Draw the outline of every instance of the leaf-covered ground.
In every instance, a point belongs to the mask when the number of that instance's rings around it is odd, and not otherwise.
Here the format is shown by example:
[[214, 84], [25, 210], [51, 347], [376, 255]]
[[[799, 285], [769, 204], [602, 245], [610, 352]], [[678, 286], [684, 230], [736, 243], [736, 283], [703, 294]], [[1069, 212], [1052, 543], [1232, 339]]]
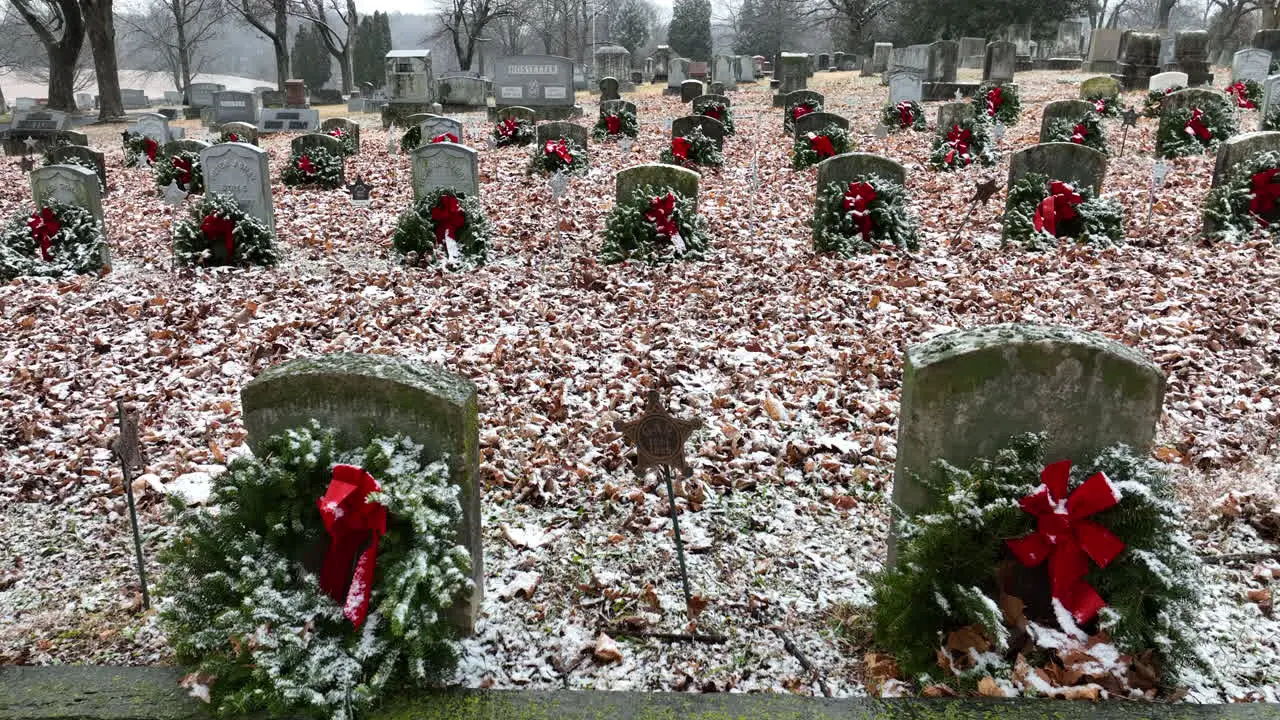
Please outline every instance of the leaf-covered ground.
[[[1202, 553], [1277, 552], [1265, 520], [1280, 481], [1276, 456], [1280, 355], [1280, 251], [1266, 238], [1243, 246], [1208, 246], [1198, 240], [1199, 213], [1212, 171], [1212, 156], [1177, 160], [1148, 217], [1155, 120], [1140, 120], [1120, 155], [1121, 123], [1107, 120], [1111, 155], [1104, 193], [1124, 204], [1128, 244], [1112, 249], [1068, 246], [1038, 254], [998, 248], [1003, 191], [965, 220], [975, 181], [1006, 176], [1008, 152], [1034, 142], [1044, 101], [1077, 96], [1080, 74], [1019, 74], [1025, 112], [1003, 139], [999, 166], [938, 175], [924, 167], [933, 133], [872, 134], [887, 89], [873, 79], [824, 72], [811, 83], [827, 94], [826, 110], [851, 117], [856, 148], [901, 160], [924, 233], [918, 254], [875, 254], [846, 261], [814, 255], [808, 241], [815, 172], [789, 169], [790, 144], [764, 81], [732, 93], [739, 133], [726, 144], [726, 166], [703, 175], [701, 205], [714, 237], [709, 261], [661, 268], [599, 266], [593, 260], [613, 198], [613, 171], [657, 158], [667, 141], [663, 122], [685, 113], [677, 98], [639, 93], [640, 138], [630, 152], [592, 143], [591, 170], [555, 201], [544, 181], [524, 175], [527, 149], [481, 150], [483, 202], [498, 231], [489, 266], [467, 275], [403, 269], [388, 253], [395, 218], [411, 199], [407, 160], [386, 154], [386, 136], [373, 116], [362, 116], [364, 151], [346, 167], [377, 185], [371, 207], [351, 208], [344, 192], [272, 187], [284, 262], [278, 269], [198, 272], [170, 268], [169, 230], [174, 214], [155, 192], [149, 170], [123, 169], [118, 126], [92, 129], [95, 145], [107, 151], [111, 191], [104, 205], [115, 267], [109, 275], [56, 282], [15, 281], [0, 294], [0, 662], [170, 662], [164, 639], [140, 605], [121, 478], [108, 450], [117, 396], [141, 406], [148, 474], [136, 482], [149, 554], [166, 534], [160, 493], [198, 487], [244, 445], [237, 392], [260, 370], [289, 358], [339, 351], [387, 353], [441, 364], [475, 381], [480, 393], [487, 587], [479, 635], [467, 641], [458, 681], [471, 686], [727, 691], [864, 692], [862, 604], [884, 554], [903, 348], [944, 330], [1011, 321], [1058, 323], [1100, 332], [1139, 349], [1159, 363], [1170, 379], [1155, 453], [1177, 473]], [[1277, 699], [1280, 687], [1280, 624], [1270, 617], [1275, 559], [1210, 564], [1203, 627], [1205, 650], [1224, 674], [1192, 690], [1198, 700]], [[663, 387], [675, 413], [704, 420], [690, 444], [695, 476], [678, 490], [700, 632], [725, 634], [724, 644], [688, 644], [635, 634], [688, 631], [663, 491], [656, 480], [635, 478], [614, 420], [635, 415], [649, 387]], [[29, 189], [13, 158], [0, 161], [0, 217], [28, 208]], [[465, 142], [483, 149], [490, 125], [477, 113], [465, 117]], [[274, 178], [289, 155], [287, 137], [268, 138]], [[584, 97], [588, 123], [597, 106]]]

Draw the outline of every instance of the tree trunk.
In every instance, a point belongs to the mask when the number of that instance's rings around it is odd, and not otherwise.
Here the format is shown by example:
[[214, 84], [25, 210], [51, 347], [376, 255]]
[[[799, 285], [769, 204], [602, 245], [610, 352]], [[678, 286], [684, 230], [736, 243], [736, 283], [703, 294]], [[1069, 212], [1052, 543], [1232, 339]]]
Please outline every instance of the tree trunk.
[[112, 6], [112, 0], [81, 0], [81, 7], [94, 58], [94, 65], [99, 94], [99, 120], [104, 122], [125, 116], [121, 97]]
[[80, 50], [80, 43], [76, 43], [74, 47], [68, 47], [62, 42], [47, 48], [50, 62], [47, 96], [47, 109], [70, 112], [75, 110], [74, 91], [75, 66]]
[[183, 94], [183, 105], [190, 105], [190, 86], [192, 78], [190, 57], [190, 53], [186, 36], [186, 19], [182, 11], [181, 3], [175, 0], [171, 4], [174, 14], [179, 71], [181, 75], [179, 89]]
[[285, 91], [286, 82], [290, 77], [290, 60], [288, 50], [288, 19], [287, 15], [288, 3], [277, 0], [274, 4], [274, 19], [275, 31], [273, 39], [277, 65], [278, 88], [281, 92]]

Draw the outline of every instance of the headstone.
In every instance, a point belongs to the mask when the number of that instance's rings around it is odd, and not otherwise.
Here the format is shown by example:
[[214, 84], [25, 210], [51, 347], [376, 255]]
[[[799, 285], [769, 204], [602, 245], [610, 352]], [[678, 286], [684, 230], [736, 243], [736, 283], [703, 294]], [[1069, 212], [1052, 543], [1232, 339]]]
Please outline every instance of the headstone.
[[645, 81], [643, 72], [639, 70], [632, 70], [629, 74], [629, 79], [633, 86], [643, 84]]
[[1269, 76], [1263, 84], [1263, 99], [1260, 107], [1259, 128], [1262, 130], [1268, 116], [1275, 108], [1272, 106], [1280, 100], [1280, 74]]
[[691, 115], [677, 118], [672, 121], [671, 134], [672, 138], [689, 136], [695, 129], [701, 129], [704, 135], [713, 140], [718, 147], [722, 147], [725, 134], [724, 125], [719, 121], [709, 117], [700, 115]]
[[969, 102], [951, 102], [941, 104], [938, 108], [936, 127], [939, 134], [945, 135], [957, 124], [963, 121], [976, 119], [976, 111], [974, 105]]
[[258, 97], [252, 93], [232, 91], [221, 91], [213, 93], [213, 106], [215, 110], [215, 122], [220, 125], [229, 122], [240, 122], [252, 124], [258, 122]]
[[1080, 461], [1120, 442], [1129, 445], [1141, 456], [1148, 452], [1161, 411], [1165, 380], [1159, 368], [1137, 352], [1106, 337], [1069, 328], [1010, 323], [951, 332], [907, 348], [902, 386], [893, 503], [909, 515], [927, 510], [933, 502], [921, 481], [937, 477], [936, 461], [941, 460], [965, 469], [977, 458], [991, 457], [1014, 436], [1030, 432], [1048, 433], [1047, 460], [1071, 459]]
[[1176, 36], [1171, 33], [1162, 37], [1158, 63], [1158, 66], [1162, 69], [1170, 69], [1173, 65], [1175, 56]]
[[1189, 86], [1188, 75], [1182, 72], [1165, 72], [1152, 76], [1149, 80], [1149, 91], [1162, 92], [1170, 88], [1183, 88]]
[[360, 125], [347, 118], [338, 117], [325, 120], [321, 125], [320, 130], [323, 134], [328, 134], [335, 129], [340, 129], [345, 135], [349, 135], [353, 137], [356, 154], [360, 153], [360, 143], [361, 139], [360, 134]]
[[479, 157], [476, 151], [464, 145], [445, 142], [423, 144], [410, 153], [413, 186], [415, 199], [421, 199], [437, 189], [444, 188], [462, 192], [471, 197], [479, 197]]
[[98, 173], [76, 165], [49, 165], [34, 169], [30, 175], [30, 184], [34, 203], [38, 206], [43, 206], [55, 201], [76, 206], [88, 210], [100, 223], [104, 220], [101, 191]]
[[634, 192], [640, 187], [648, 185], [658, 188], [669, 187], [679, 195], [692, 199], [696, 208], [698, 197], [699, 173], [684, 168], [660, 163], [633, 166], [619, 171], [615, 175], [615, 203], [620, 206], [631, 203], [634, 199]]
[[162, 147], [162, 155], [171, 157], [183, 152], [190, 152], [198, 155], [210, 146], [210, 143], [201, 140], [193, 139], [177, 139], [169, 142]]
[[189, 87], [189, 106], [196, 109], [200, 108], [213, 106], [213, 93], [225, 90], [225, 86], [217, 83], [192, 83]]
[[1189, 76], [1187, 85], [1196, 87], [1212, 82], [1213, 78], [1208, 59], [1209, 32], [1202, 30], [1180, 32], [1176, 34], [1175, 59], [1178, 70]]
[[[178, 105], [182, 103], [183, 97], [182, 93], [179, 91], [164, 91], [163, 95], [165, 104], [172, 105]], [[77, 101], [79, 104], [79, 95]], [[91, 101], [91, 97], [87, 96]]]
[[600, 101], [616, 100], [620, 99], [619, 87], [619, 83], [617, 79], [613, 77], [604, 77], [599, 81]]
[[804, 115], [793, 123], [794, 135], [797, 138], [803, 137], [810, 132], [818, 133], [830, 125], [835, 125], [848, 132], [850, 125], [849, 120], [840, 115], [826, 112], [815, 112]]
[[983, 67], [986, 48], [986, 38], [972, 37], [961, 37], [959, 41], [959, 49], [960, 67], [975, 69]]
[[1012, 43], [1004, 41], [998, 41], [986, 44], [983, 68], [983, 82], [990, 82], [994, 83], [1009, 82], [1013, 80], [1016, 67], [1016, 46]]
[[737, 82], [746, 83], [754, 83], [757, 77], [756, 66], [751, 57], [743, 55], [736, 57], [736, 78]]
[[343, 100], [342, 92], [338, 89], [330, 88], [319, 88], [308, 91], [308, 101], [317, 105], [335, 105], [342, 104]]
[[1162, 117], [1179, 110], [1197, 107], [1204, 109], [1214, 104], [1229, 105], [1226, 96], [1222, 93], [1215, 90], [1200, 88], [1187, 88], [1166, 95], [1162, 101], [1161, 106]]
[[1099, 98], [1114, 98], [1119, 96], [1121, 88], [1120, 82], [1113, 77], [1101, 76], [1085, 80], [1081, 85], [1080, 98], [1094, 99]]
[[502, 121], [508, 118], [513, 118], [520, 122], [525, 122], [536, 123], [536, 113], [532, 109], [520, 106], [509, 106], [507, 107], [499, 108], [496, 113], [496, 120]]
[[546, 55], [521, 55], [501, 58], [497, 62], [494, 83], [495, 102], [499, 106], [520, 106], [534, 108], [550, 106], [560, 106], [573, 107], [575, 100], [573, 78], [574, 64], [568, 58]]
[[[89, 109], [93, 106], [93, 96], [87, 93], [77, 93], [75, 96], [75, 101], [78, 109], [84, 110]], [[166, 103], [170, 93], [166, 92]]]
[[143, 136], [155, 140], [158, 144], [163, 145], [170, 141], [171, 135], [168, 120], [165, 116], [155, 113], [144, 113], [137, 116], [136, 125], [136, 131]]
[[925, 81], [930, 82], [937, 82], [952, 83], [956, 81], [956, 74], [959, 57], [959, 45], [956, 41], [942, 40], [929, 45], [928, 62]]
[[601, 103], [600, 108], [600, 117], [612, 113], [619, 113], [627, 111], [633, 114], [638, 114], [637, 106], [632, 102], [624, 100], [613, 100]]
[[309, 104], [306, 83], [300, 79], [290, 79], [285, 81], [285, 103], [287, 108], [308, 108]]
[[239, 142], [257, 146], [259, 134], [258, 128], [254, 125], [249, 123], [235, 122], [221, 124], [219, 129], [220, 133], [232, 133], [236, 135]]
[[1079, 187], [1089, 187], [1096, 193], [1101, 192], [1106, 172], [1106, 155], [1099, 151], [1080, 144], [1065, 142], [1051, 142], [1032, 145], [1016, 152], [1011, 156], [1007, 187], [1011, 187], [1029, 173], [1043, 174], [1050, 179], [1069, 182]]
[[282, 91], [269, 90], [258, 94], [263, 108], [283, 108], [285, 105], [285, 93]]
[[888, 73], [889, 85], [889, 102], [892, 106], [904, 101], [921, 102], [923, 98], [923, 82], [920, 73], [909, 70], [894, 69]]
[[[96, 151], [89, 147], [82, 145], [65, 145], [52, 148], [47, 152], [52, 164], [79, 164], [92, 166], [99, 179], [102, 189], [107, 188], [107, 173], [104, 153]], [[70, 163], [74, 159], [79, 163]]]
[[319, 128], [319, 110], [313, 108], [309, 109], [295, 109], [263, 108], [260, 113], [261, 117], [260, 132], [312, 132]]
[[53, 144], [65, 132], [69, 122], [69, 116], [64, 112], [39, 109], [28, 109], [20, 108], [15, 104], [9, 129], [4, 135], [4, 148], [7, 155], [22, 155], [33, 151], [24, 143], [29, 136], [39, 142], [37, 149]]
[[323, 133], [309, 133], [293, 138], [290, 144], [292, 153], [300, 155], [314, 148], [321, 148], [339, 158], [343, 157], [340, 141], [336, 138]]
[[895, 72], [911, 72], [918, 75], [921, 81], [925, 80], [929, 69], [931, 50], [930, 45], [914, 45], [900, 48], [893, 48], [887, 75], [891, 75]]
[[1054, 54], [1063, 57], [1080, 57], [1083, 34], [1083, 26], [1079, 21], [1069, 20], [1058, 23], [1057, 43], [1054, 49]]
[[1084, 70], [1091, 73], [1112, 73], [1118, 71], [1118, 62], [1122, 33], [1120, 29], [1106, 28], [1094, 28], [1091, 32], [1088, 55]]
[[466, 547], [471, 555], [471, 574], [474, 585], [450, 610], [451, 618], [463, 635], [472, 633], [483, 595], [484, 576], [480, 508], [481, 482], [479, 473], [478, 406], [475, 386], [468, 380], [436, 366], [380, 355], [337, 354], [296, 360], [267, 369], [240, 391], [248, 445], [261, 452], [263, 441], [288, 429], [302, 427], [313, 420], [336, 431], [339, 444], [345, 451], [361, 448], [376, 437], [402, 435], [423, 446], [428, 459], [448, 457], [450, 482], [459, 488], [462, 519], [456, 542]]
[[689, 69], [690, 61], [683, 58], [673, 58], [668, 61], [667, 86], [667, 94], [679, 94], [682, 84], [689, 79]]
[[613, 77], [619, 80], [621, 85], [621, 90], [628, 91], [635, 89], [629, 85], [630, 80], [629, 76], [631, 65], [631, 53], [624, 47], [612, 43], [596, 47], [594, 57], [599, 78]]
[[120, 92], [123, 108], [127, 110], [140, 109], [149, 107], [149, 103], [146, 97], [144, 90], [138, 89], [131, 89], [121, 88]]
[[819, 53], [816, 57], [816, 64], [818, 69], [825, 71], [831, 68], [831, 57], [829, 53]]
[[665, 45], [657, 45], [651, 56], [653, 63], [653, 79], [655, 82], [667, 79], [669, 72], [669, 63], [673, 56], [672, 52], [669, 46]]
[[1159, 51], [1162, 37], [1154, 33], [1144, 33], [1133, 31], [1124, 31], [1121, 38], [1120, 55], [1117, 74], [1113, 75], [1125, 91], [1146, 90], [1149, 78], [1159, 72]]
[[874, 44], [872, 54], [868, 66], [863, 70], [862, 75], [867, 76], [879, 75], [888, 71], [891, 54], [894, 48], [891, 43], [878, 42]]
[[723, 84], [725, 90], [736, 90], [737, 80], [737, 73], [735, 59], [731, 56], [721, 55], [715, 57], [714, 62], [712, 76], [714, 81]]
[[557, 140], [563, 138], [573, 142], [585, 151], [587, 147], [588, 130], [583, 126], [568, 122], [547, 122], [536, 125], [536, 142], [538, 147], [543, 146], [548, 140]]
[[784, 94], [800, 90], [807, 89], [807, 78], [809, 74], [809, 58], [805, 54], [785, 52], [781, 53], [780, 80], [779, 93]]
[[1254, 48], [1249, 48], [1236, 52], [1233, 57], [1232, 68], [1232, 83], [1250, 79], [1261, 84], [1270, 73], [1271, 57], [1270, 52]]
[[275, 229], [269, 170], [268, 154], [259, 147], [242, 143], [220, 143], [203, 150], [200, 157], [206, 195], [223, 194], [235, 199], [241, 210], [263, 222], [273, 234]]
[[[887, 157], [868, 153], [850, 152], [826, 159], [817, 165], [815, 198], [821, 197], [822, 192], [832, 183], [844, 186], [858, 178], [873, 175], [906, 187], [907, 169], [901, 164]], [[815, 202], [814, 207], [815, 215], [820, 204]]]
[[1236, 165], [1246, 161], [1256, 153], [1280, 151], [1280, 131], [1258, 131], [1233, 136], [1219, 145], [1210, 187], [1217, 187], [1227, 180]]
[[463, 127], [462, 123], [452, 118], [435, 115], [424, 116], [419, 124], [421, 131], [421, 143], [428, 143], [434, 138], [446, 134], [451, 134], [458, 138], [461, 144], [463, 138]]
[[1094, 110], [1093, 103], [1083, 100], [1057, 100], [1047, 103], [1044, 107], [1040, 128], [1039, 142], [1044, 143], [1049, 142], [1049, 133], [1051, 124], [1058, 120], [1066, 120], [1073, 123], [1078, 123]]
[[681, 95], [681, 102], [686, 103], [690, 102], [695, 98], [705, 94], [705, 89], [703, 83], [698, 80], [686, 80], [680, 85]]

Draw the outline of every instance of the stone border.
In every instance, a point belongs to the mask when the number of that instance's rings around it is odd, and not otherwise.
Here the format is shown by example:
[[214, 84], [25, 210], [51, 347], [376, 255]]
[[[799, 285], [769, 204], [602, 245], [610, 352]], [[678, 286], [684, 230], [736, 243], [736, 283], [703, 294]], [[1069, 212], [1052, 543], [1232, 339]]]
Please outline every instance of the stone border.
[[[830, 699], [781, 694], [705, 694], [580, 691], [477, 691], [462, 690], [425, 693], [392, 701], [362, 720], [1004, 720], [1269, 720], [1280, 718], [1280, 706], [1272, 704], [1178, 705], [1116, 701], [1096, 703], [1032, 699], [1016, 700]], [[185, 695], [177, 684], [182, 672], [171, 667], [61, 666], [38, 667], [0, 666], [0, 720], [183, 720], [210, 717], [203, 704]]]

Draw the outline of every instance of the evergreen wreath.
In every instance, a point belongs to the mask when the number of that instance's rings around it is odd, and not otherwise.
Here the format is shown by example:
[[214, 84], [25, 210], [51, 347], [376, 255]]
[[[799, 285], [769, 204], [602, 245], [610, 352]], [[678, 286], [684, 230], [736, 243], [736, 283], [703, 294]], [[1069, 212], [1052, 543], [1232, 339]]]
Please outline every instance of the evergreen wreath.
[[693, 109], [694, 114], [709, 117], [722, 123], [728, 136], [736, 133], [733, 108], [720, 101], [712, 100], [702, 100], [694, 104]]
[[1203, 108], [1197, 107], [1180, 109], [1162, 114], [1156, 138], [1156, 155], [1167, 159], [1215, 151], [1220, 143], [1235, 134], [1237, 130], [1237, 122], [1227, 102], [1214, 102]]
[[1037, 250], [1056, 245], [1060, 239], [1074, 238], [1077, 242], [1106, 246], [1122, 244], [1123, 240], [1123, 209], [1116, 200], [1095, 197], [1091, 188], [1084, 186], [1079, 187], [1049, 178], [1040, 173], [1028, 173], [1009, 189], [1007, 208], [1004, 217], [1003, 241], [1018, 243], [1028, 249]]
[[281, 172], [281, 181], [288, 186], [313, 185], [325, 189], [335, 189], [343, 186], [343, 155], [335, 154], [322, 147], [310, 147], [292, 155], [286, 167]]
[[821, 162], [825, 159], [849, 152], [852, 145], [849, 133], [834, 123], [828, 125], [819, 132], [811, 132], [796, 139], [793, 145], [793, 169], [804, 169]]
[[[43, 165], [46, 166], [57, 164], [72, 165], [89, 170], [97, 176], [98, 168], [95, 164], [80, 156], [70, 156], [63, 158], [61, 161], [55, 162], [47, 151], [43, 158]], [[99, 175], [98, 182], [101, 194], [105, 195], [107, 189]]]
[[725, 159], [715, 141], [705, 135], [700, 127], [695, 127], [689, 134], [682, 137], [673, 137], [669, 145], [660, 153], [660, 161], [667, 164], [676, 165], [695, 170], [699, 167], [721, 167]]
[[923, 131], [927, 129], [927, 123], [922, 106], [916, 101], [902, 101], [898, 103], [885, 105], [881, 112], [881, 124], [892, 131], [906, 129], [910, 129], [918, 131]]
[[795, 103], [788, 101], [784, 110], [784, 130], [788, 135], [793, 134], [794, 130], [794, 122], [802, 116], [815, 112], [823, 112], [823, 103], [810, 99], [806, 99]]
[[162, 157], [154, 168], [154, 176], [157, 187], [162, 190], [172, 182], [177, 181], [180, 187], [188, 193], [193, 194], [203, 193], [204, 185], [199, 153], [188, 151], [182, 151], [173, 155]]
[[1178, 90], [1184, 89], [1183, 86], [1174, 85], [1163, 90], [1152, 90], [1148, 92], [1144, 105], [1142, 115], [1148, 118], [1158, 118], [1162, 112], [1163, 99], [1168, 95]]
[[606, 231], [600, 254], [600, 263], [611, 264], [632, 260], [639, 260], [652, 265], [680, 260], [698, 260], [705, 256], [709, 242], [705, 219], [697, 212], [694, 199], [682, 196], [670, 187], [645, 185], [635, 189], [632, 202], [615, 205], [606, 220]]
[[238, 142], [256, 145], [256, 141], [251, 142], [242, 137], [236, 132], [228, 130], [223, 130], [218, 137], [217, 144], [232, 142]]
[[421, 126], [415, 125], [407, 130], [401, 138], [399, 145], [401, 154], [406, 155], [410, 153], [422, 144], [422, 135]]
[[1068, 142], [1082, 145], [1106, 153], [1107, 149], [1105, 131], [1101, 120], [1101, 116], [1093, 112], [1088, 112], [1080, 121], [1076, 122], [1063, 118], [1052, 121], [1047, 129], [1047, 142]]
[[[457, 268], [472, 268], [486, 263], [492, 229], [491, 225], [479, 199], [454, 190], [439, 188], [414, 202], [400, 217], [392, 240], [395, 251], [404, 256], [409, 263], [423, 266], [441, 262], [447, 266]], [[454, 257], [450, 257], [447, 237], [452, 239], [455, 247]]]
[[1122, 111], [1122, 109], [1119, 97], [1115, 97], [1102, 95], [1086, 96], [1083, 99], [1094, 104], [1094, 112], [1104, 117], [1111, 118], [1118, 118]]
[[496, 147], [503, 147], [511, 145], [522, 146], [532, 143], [536, 137], [536, 131], [534, 123], [526, 120], [518, 120], [513, 117], [508, 117], [497, 122], [494, 127], [493, 134]]
[[[428, 462], [422, 447], [402, 436], [377, 438], [357, 451], [340, 454], [332, 431], [312, 423], [268, 439], [257, 457], [239, 458], [214, 480], [211, 502], [217, 514], [197, 507], [176, 511], [176, 535], [159, 557], [168, 566], [159, 589], [164, 596], [159, 615], [180, 661], [207, 679], [211, 707], [220, 718], [257, 714], [351, 720], [387, 694], [447, 678], [458, 658], [452, 629], [443, 615], [457, 594], [470, 586], [468, 551], [452, 541], [461, 517], [457, 486], [450, 484], [447, 457]], [[339, 502], [332, 488], [343, 481], [358, 488]], [[345, 543], [356, 536], [374, 539], [355, 564], [361, 546]], [[327, 548], [318, 576], [313, 559], [321, 548]], [[353, 562], [356, 568], [349, 592], [346, 587]]]
[[1257, 230], [1264, 230], [1270, 235], [1275, 235], [1280, 228], [1280, 194], [1280, 151], [1257, 152], [1235, 166], [1225, 182], [1209, 191], [1203, 211], [1206, 226], [1214, 227], [1208, 240], [1242, 242]]
[[998, 122], [1006, 126], [1015, 125], [1019, 118], [1021, 109], [1020, 98], [1017, 88], [1013, 84], [991, 83], [983, 83], [971, 100], [976, 114], [984, 115], [992, 122]]
[[356, 139], [355, 133], [349, 132], [341, 127], [334, 127], [326, 133], [331, 137], [333, 137], [339, 141], [343, 156], [353, 156], [357, 154]]
[[206, 267], [221, 266], [275, 265], [279, 258], [274, 236], [264, 223], [241, 210], [233, 198], [220, 194], [204, 195], [199, 203], [192, 207], [188, 217], [173, 224], [173, 249], [176, 259], [182, 264]]
[[856, 177], [849, 182], [832, 182], [821, 192], [812, 222], [814, 248], [817, 253], [834, 253], [846, 258], [862, 253], [873, 252], [887, 246], [910, 251], [918, 249], [917, 221], [910, 212], [907, 193], [902, 185], [874, 174]]
[[638, 121], [635, 113], [627, 107], [620, 107], [609, 113], [602, 112], [592, 130], [592, 137], [598, 141], [619, 137], [623, 135], [633, 138], [638, 136]]
[[930, 163], [935, 169], [948, 171], [971, 165], [975, 160], [984, 165], [990, 165], [996, 162], [995, 154], [991, 148], [990, 127], [984, 116], [970, 119], [961, 119], [948, 130], [945, 136], [941, 135], [936, 137], [930, 155]]
[[135, 132], [130, 132], [128, 138], [124, 141], [125, 167], [139, 167], [143, 165], [142, 158], [146, 157], [148, 165], [154, 165], [161, 149], [158, 142], [151, 138]]
[[1263, 90], [1261, 84], [1254, 80], [1244, 79], [1233, 83], [1223, 90], [1234, 100], [1237, 107], [1244, 109], [1257, 109], [1262, 100]]
[[560, 138], [544, 142], [541, 147], [536, 147], [529, 164], [529, 173], [553, 174], [559, 172], [572, 174], [585, 170], [588, 164], [586, 150], [568, 138]]
[[0, 233], [0, 280], [7, 281], [20, 276], [58, 277], [100, 271], [105, 265], [107, 249], [103, 227], [89, 211], [74, 205], [55, 202], [31, 212], [20, 212], [12, 216]]
[[[1118, 650], [1130, 656], [1153, 652], [1164, 687], [1173, 686], [1188, 667], [1204, 664], [1197, 652], [1193, 626], [1197, 614], [1199, 563], [1186, 541], [1170, 481], [1154, 463], [1119, 445], [1072, 466], [1071, 461], [1045, 466], [1045, 435], [1029, 434], [1016, 437], [992, 458], [976, 460], [967, 471], [937, 460], [940, 476], [923, 480], [935, 504], [926, 514], [900, 518], [896, 564], [873, 580], [875, 643], [894, 654], [905, 673], [936, 676], [939, 662], [951, 654], [942, 647], [950, 631], [974, 627], [993, 645], [993, 655], [980, 669], [985, 675], [1035, 643], [1034, 653], [1052, 652], [1050, 638], [1083, 635], [1082, 627], [1108, 633]], [[1078, 556], [1036, 565], [1032, 547], [1045, 541], [1036, 522], [1048, 502], [1068, 499], [1072, 537], [1087, 521], [1092, 541], [1047, 547], [1047, 555], [1086, 548], [1106, 566]], [[1053, 590], [1054, 615], [1033, 606], [1034, 597], [1015, 598], [1007, 571], [1041, 572], [1027, 567], [1064, 568], [1066, 576], [1055, 571], [1062, 588]], [[1025, 631], [1010, 621], [1005, 600], [1012, 597], [1026, 602]], [[1070, 577], [1070, 564], [1082, 560], [1084, 577]], [[1056, 621], [1062, 632], [1049, 627]]]

